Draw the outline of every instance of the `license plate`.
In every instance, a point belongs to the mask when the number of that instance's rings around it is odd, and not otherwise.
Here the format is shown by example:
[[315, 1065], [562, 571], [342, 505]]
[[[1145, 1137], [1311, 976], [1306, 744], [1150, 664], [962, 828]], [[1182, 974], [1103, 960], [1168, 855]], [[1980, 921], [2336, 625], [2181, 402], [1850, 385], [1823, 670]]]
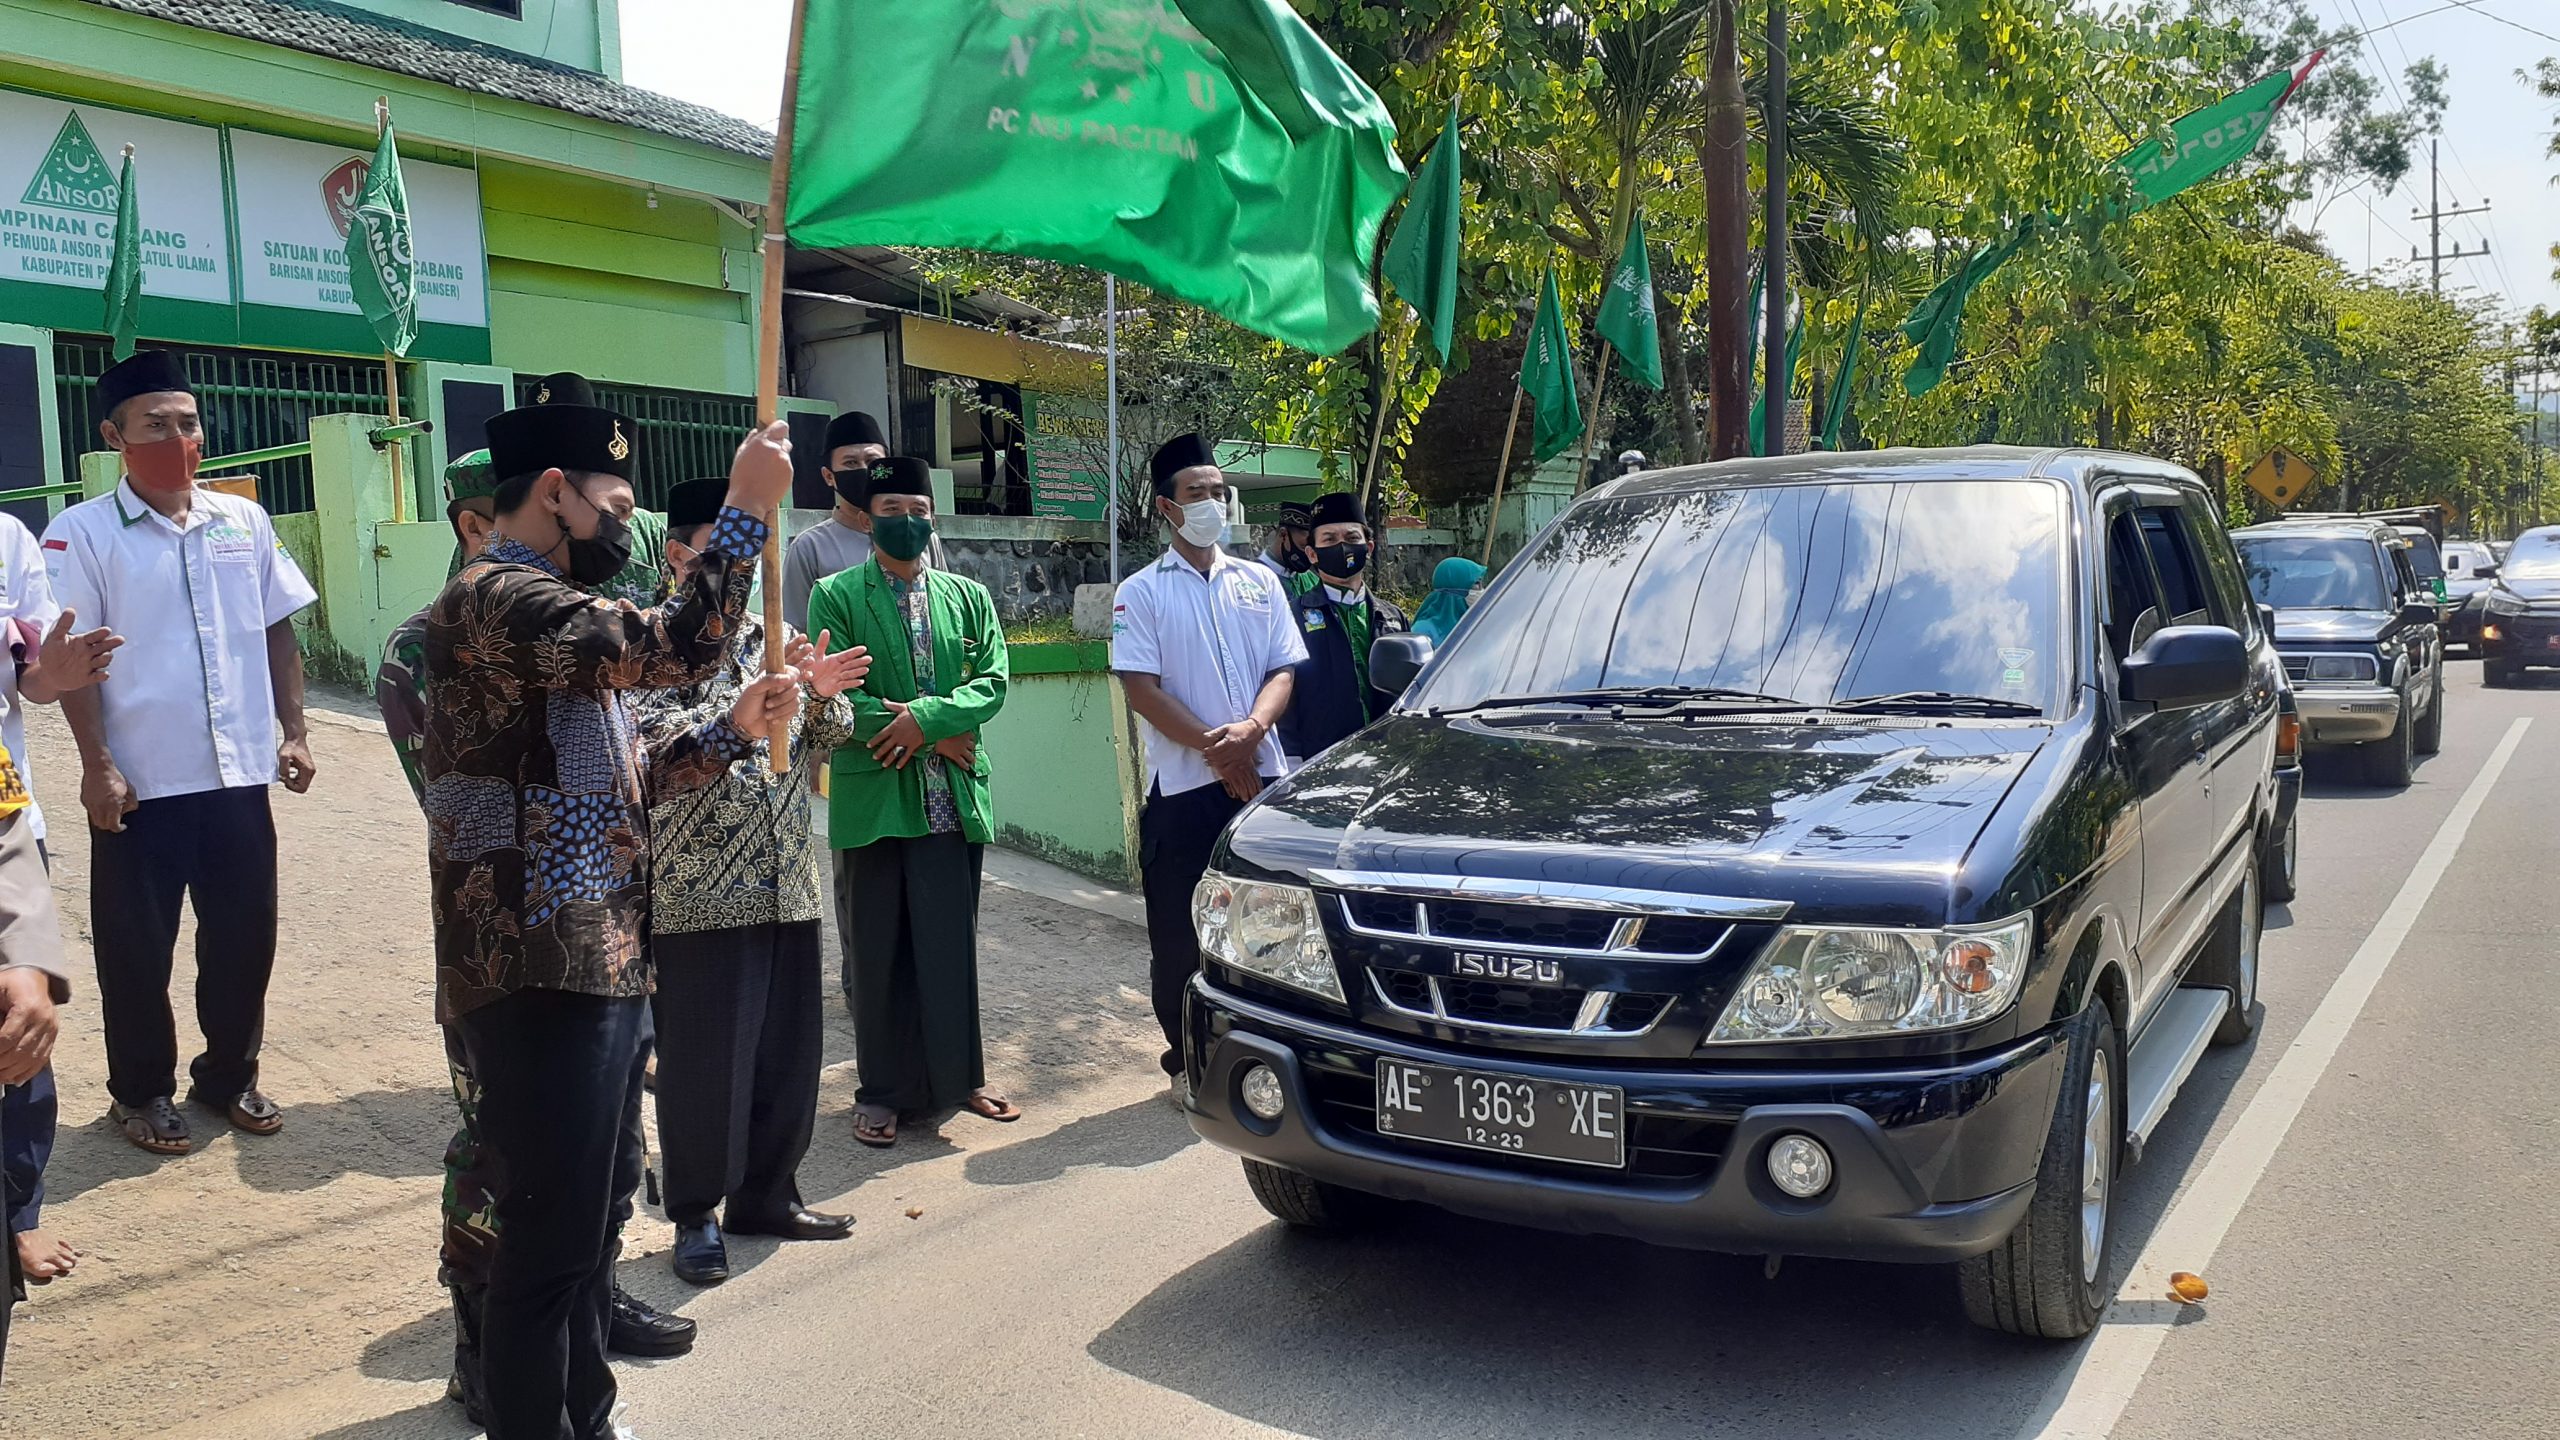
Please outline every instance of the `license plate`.
[[1624, 1093], [1616, 1087], [1572, 1084], [1381, 1059], [1376, 1066], [1376, 1124], [1383, 1135], [1531, 1158], [1602, 1167], [1624, 1165]]

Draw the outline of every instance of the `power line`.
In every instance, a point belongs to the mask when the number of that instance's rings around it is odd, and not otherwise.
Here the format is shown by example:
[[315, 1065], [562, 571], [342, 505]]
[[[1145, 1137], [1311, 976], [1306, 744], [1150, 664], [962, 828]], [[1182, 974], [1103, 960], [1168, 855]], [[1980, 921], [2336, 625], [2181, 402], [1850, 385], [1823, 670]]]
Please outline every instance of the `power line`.
[[2453, 0], [2453, 8], [2460, 8], [2503, 25], [2543, 39], [2560, 43], [2560, 35], [2537, 28], [2481, 8], [2481, 0]]

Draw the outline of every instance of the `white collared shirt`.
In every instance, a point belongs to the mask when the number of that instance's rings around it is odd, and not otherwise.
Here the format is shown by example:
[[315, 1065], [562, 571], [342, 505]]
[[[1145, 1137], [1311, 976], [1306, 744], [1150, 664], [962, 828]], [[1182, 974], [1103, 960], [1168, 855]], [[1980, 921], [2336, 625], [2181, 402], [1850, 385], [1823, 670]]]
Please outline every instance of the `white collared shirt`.
[[[9, 653], [13, 646], [19, 648], [25, 663], [34, 663], [44, 633], [51, 628], [60, 610], [54, 602], [36, 537], [17, 517], [0, 512], [0, 628], [0, 677], [0, 699], [6, 710], [0, 717], [0, 743], [4, 743], [31, 795], [36, 786], [24, 733], [23, 700], [17, 685], [17, 669]], [[40, 841], [47, 837], [41, 806], [31, 801], [28, 810], [33, 836]]]
[[[1267, 676], [1307, 659], [1288, 596], [1267, 567], [1218, 550], [1206, 576], [1170, 548], [1158, 561], [1122, 582], [1117, 592], [1109, 659], [1114, 672], [1156, 675], [1165, 691], [1211, 727], [1246, 719]], [[1169, 796], [1218, 782], [1202, 754], [1164, 735], [1143, 719], [1151, 788]], [[1276, 778], [1287, 773], [1275, 732], [1264, 737], [1257, 755], [1259, 773]]]
[[107, 747], [139, 801], [232, 787], [269, 785], [277, 779], [277, 732], [266, 630], [316, 601], [316, 591], [276, 540], [268, 514], [254, 502], [209, 490], [196, 490], [184, 528], [144, 503], [127, 480], [107, 495], [67, 508], [47, 528], [42, 547], [55, 602], [77, 612], [82, 629], [106, 624], [125, 640], [99, 690]]

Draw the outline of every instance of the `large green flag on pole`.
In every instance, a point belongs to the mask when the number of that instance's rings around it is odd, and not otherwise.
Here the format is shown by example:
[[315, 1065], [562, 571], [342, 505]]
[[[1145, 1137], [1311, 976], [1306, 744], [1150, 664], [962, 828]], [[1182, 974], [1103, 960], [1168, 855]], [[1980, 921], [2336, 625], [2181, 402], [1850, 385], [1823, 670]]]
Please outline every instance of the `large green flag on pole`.
[[1534, 413], [1533, 457], [1540, 464], [1562, 453], [1581, 437], [1584, 429], [1571, 358], [1572, 351], [1553, 268], [1545, 274], [1541, 300], [1524, 359], [1520, 383], [1530, 400]]
[[120, 362], [135, 354], [142, 296], [141, 235], [132, 145], [123, 148], [112, 252], [105, 288], [105, 328], [112, 338], [114, 359]]
[[[2275, 72], [2220, 100], [2171, 122], [2168, 136], [2139, 145], [2112, 162], [2131, 180], [2132, 196], [2123, 213], [2135, 213], [2167, 200], [2221, 173], [2250, 154], [2271, 128], [2276, 115], [2325, 56], [2325, 49], [2314, 52], [2297, 68]], [[1964, 306], [1975, 289], [2042, 227], [2054, 223], [2049, 216], [2030, 215], [2007, 236], [1982, 247], [1917, 306], [1903, 326], [1905, 336], [1922, 347], [1905, 378], [1905, 388], [1913, 397], [1926, 394], [1940, 382], [1957, 346]]]
[[1122, 3], [915, 3], [911, 0], [836, 0], [805, 6], [786, 216], [792, 242], [812, 249], [883, 243], [980, 249], [1086, 265], [1141, 282], [1288, 344], [1331, 355], [1371, 331], [1379, 316], [1370, 278], [1380, 225], [1405, 184], [1390, 117], [1379, 99], [1282, 0], [1126, 0]]
[[1862, 342], [1865, 305], [1863, 286], [1859, 309], [1855, 315], [1843, 351], [1841, 363], [1826, 406], [1821, 443], [1824, 450], [1838, 451], [1844, 425], [1854, 401], [1854, 389]]
[[1652, 390], [1663, 388], [1663, 370], [1656, 319], [1656, 301], [1641, 215], [1634, 216], [1627, 242], [1610, 277], [1595, 328], [1600, 337], [1614, 346], [1620, 358], [1622, 374]]
[[352, 212], [347, 241], [350, 287], [360, 309], [389, 354], [404, 356], [417, 337], [417, 290], [411, 224], [393, 131], [386, 114], [381, 120], [378, 146]]
[[1453, 343], [1460, 274], [1462, 188], [1459, 108], [1454, 98], [1442, 136], [1424, 163], [1412, 187], [1406, 209], [1383, 260], [1383, 275], [1422, 319], [1444, 364], [1449, 359]]

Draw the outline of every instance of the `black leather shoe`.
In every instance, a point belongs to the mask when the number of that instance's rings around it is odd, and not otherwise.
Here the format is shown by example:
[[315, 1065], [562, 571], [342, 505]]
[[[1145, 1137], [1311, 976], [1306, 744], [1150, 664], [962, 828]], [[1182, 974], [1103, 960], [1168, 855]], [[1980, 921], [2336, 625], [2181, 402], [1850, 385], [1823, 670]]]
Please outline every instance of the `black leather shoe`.
[[678, 1225], [672, 1257], [673, 1270], [678, 1278], [690, 1284], [707, 1286], [724, 1282], [730, 1274], [721, 1228], [717, 1222], [706, 1221], [700, 1224]]
[[765, 1217], [731, 1218], [728, 1228], [732, 1234], [767, 1236], [787, 1241], [832, 1241], [849, 1237], [855, 1224], [853, 1217], [824, 1215], [796, 1204], [777, 1215]]
[[606, 1348], [612, 1353], [634, 1358], [665, 1358], [684, 1355], [692, 1349], [697, 1335], [697, 1323], [687, 1318], [663, 1314], [629, 1294], [618, 1283], [613, 1286], [611, 1313]]

